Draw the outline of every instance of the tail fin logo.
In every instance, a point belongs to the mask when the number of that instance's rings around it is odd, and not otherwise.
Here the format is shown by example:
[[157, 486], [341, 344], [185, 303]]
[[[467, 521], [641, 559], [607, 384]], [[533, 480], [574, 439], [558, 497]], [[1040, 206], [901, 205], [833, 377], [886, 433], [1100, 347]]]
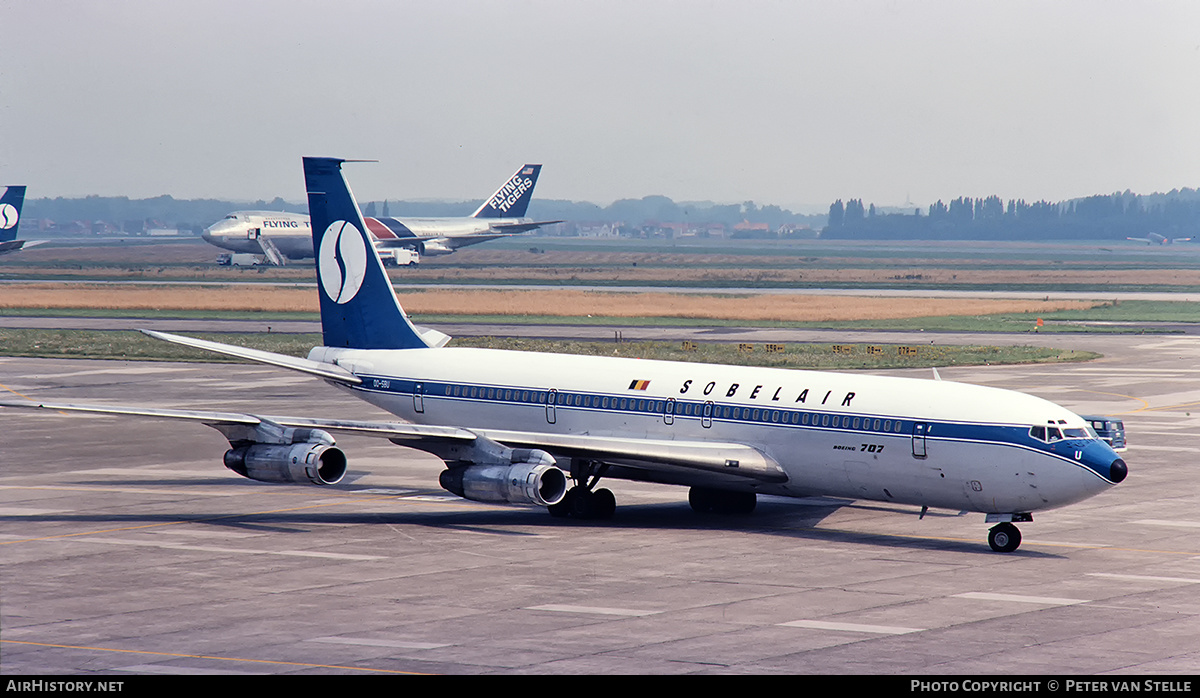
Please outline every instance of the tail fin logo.
[[15, 227], [19, 221], [19, 212], [12, 204], [5, 203], [0, 205], [0, 229], [6, 230]]
[[344, 304], [352, 300], [357, 294], [363, 283], [367, 268], [367, 250], [362, 232], [353, 224], [344, 220], [337, 220], [330, 224], [322, 238], [319, 255], [319, 271], [321, 286], [326, 295], [337, 304]]
[[529, 190], [535, 185], [530, 178], [518, 175], [509, 180], [491, 199], [488, 204], [503, 213], [507, 213], [512, 206]]

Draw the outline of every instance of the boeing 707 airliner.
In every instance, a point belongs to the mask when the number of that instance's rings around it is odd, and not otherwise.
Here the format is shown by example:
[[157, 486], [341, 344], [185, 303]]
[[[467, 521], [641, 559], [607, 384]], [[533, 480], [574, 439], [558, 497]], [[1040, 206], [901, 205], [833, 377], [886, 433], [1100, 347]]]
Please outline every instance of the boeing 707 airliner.
[[945, 381], [856, 374], [450, 347], [444, 334], [412, 325], [397, 300], [337, 158], [304, 158], [324, 343], [304, 359], [150, 331], [157, 338], [314, 375], [398, 417], [404, 421], [350, 421], [132, 407], [2, 402], [6, 406], [194, 420], [217, 429], [230, 441], [223, 463], [237, 474], [260, 481], [336, 485], [347, 471], [347, 455], [335, 445], [334, 433], [374, 436], [440, 456], [446, 465], [439, 483], [456, 495], [475, 501], [544, 506], [555, 516], [605, 519], [615, 514], [615, 495], [598, 483], [613, 478], [688, 486], [690, 503], [696, 511], [751, 512], [760, 494], [799, 497], [826, 495], [984, 513], [990, 524], [989, 545], [998, 552], [1016, 551], [1022, 537], [1014, 522], [1031, 521], [1033, 511], [1065, 506], [1105, 491], [1127, 477], [1127, 464], [1073, 412], [1047, 400], [1017, 392]]

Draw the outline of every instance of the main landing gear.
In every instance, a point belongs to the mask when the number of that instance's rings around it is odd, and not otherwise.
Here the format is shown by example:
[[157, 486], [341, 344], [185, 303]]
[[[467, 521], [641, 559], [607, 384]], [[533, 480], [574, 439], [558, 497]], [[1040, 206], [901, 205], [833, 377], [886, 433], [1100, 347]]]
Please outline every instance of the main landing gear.
[[552, 516], [561, 518], [592, 519], [606, 520], [611, 518], [615, 512], [616, 504], [615, 495], [606, 488], [595, 489], [596, 485], [607, 470], [609, 466], [586, 463], [579, 467], [573, 462], [571, 475], [577, 484], [570, 488], [560, 502], [547, 508]]
[[1025, 522], [1032, 521], [1032, 515], [1028, 513], [1016, 513], [1012, 514], [989, 514], [986, 519], [987, 523], [1000, 522], [989, 530], [988, 541], [992, 551], [1006, 553], [1016, 551], [1020, 544], [1022, 539], [1019, 529], [1012, 522]]
[[753, 492], [743, 492], [693, 487], [689, 489], [689, 503], [694, 512], [701, 513], [744, 514], [752, 513], [756, 507], [757, 495]]

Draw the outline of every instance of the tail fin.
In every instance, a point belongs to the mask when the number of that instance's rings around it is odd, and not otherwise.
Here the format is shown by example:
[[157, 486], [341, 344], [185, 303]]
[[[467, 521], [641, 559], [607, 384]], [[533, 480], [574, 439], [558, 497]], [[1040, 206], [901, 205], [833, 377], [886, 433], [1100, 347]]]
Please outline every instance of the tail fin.
[[15, 240], [19, 229], [20, 215], [27, 186], [8, 186], [0, 200], [0, 242], [7, 242]]
[[477, 218], [520, 218], [525, 216], [542, 164], [526, 164], [520, 169], [471, 215]]
[[324, 344], [328, 346], [367, 349], [392, 349], [431, 347], [404, 314], [365, 226], [360, 210], [341, 172], [342, 159], [305, 157], [303, 161], [316, 263]]

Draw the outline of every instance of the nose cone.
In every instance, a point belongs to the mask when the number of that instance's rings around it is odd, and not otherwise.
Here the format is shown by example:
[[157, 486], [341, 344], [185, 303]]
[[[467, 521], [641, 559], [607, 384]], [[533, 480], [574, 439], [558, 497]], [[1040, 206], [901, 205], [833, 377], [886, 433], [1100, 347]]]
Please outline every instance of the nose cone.
[[201, 238], [209, 242], [213, 243], [228, 236], [236, 231], [238, 227], [238, 221], [226, 218], [216, 222], [208, 227], [201, 234]]
[[1120, 483], [1125, 479], [1128, 473], [1128, 468], [1126, 463], [1123, 459], [1117, 458], [1110, 464], [1109, 471], [1109, 480], [1115, 483]]

